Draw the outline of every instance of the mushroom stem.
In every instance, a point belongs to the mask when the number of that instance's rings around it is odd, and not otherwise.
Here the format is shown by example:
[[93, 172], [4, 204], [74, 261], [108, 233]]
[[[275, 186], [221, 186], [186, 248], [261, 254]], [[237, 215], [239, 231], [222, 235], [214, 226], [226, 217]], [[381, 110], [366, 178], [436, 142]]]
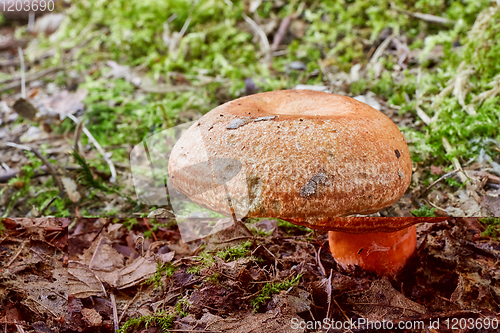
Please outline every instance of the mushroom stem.
[[349, 269], [356, 265], [365, 270], [374, 272], [378, 275], [394, 276], [402, 269], [413, 254], [416, 248], [417, 239], [415, 225], [392, 233], [378, 233], [356, 234], [341, 232], [329, 231], [329, 243], [332, 254], [338, 264], [345, 269]]

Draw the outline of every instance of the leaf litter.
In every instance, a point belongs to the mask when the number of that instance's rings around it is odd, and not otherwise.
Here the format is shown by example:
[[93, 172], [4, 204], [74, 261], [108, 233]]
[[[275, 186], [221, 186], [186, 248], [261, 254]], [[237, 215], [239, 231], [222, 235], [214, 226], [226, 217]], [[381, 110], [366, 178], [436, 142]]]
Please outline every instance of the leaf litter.
[[[311, 229], [286, 226], [281, 220], [253, 219], [245, 221], [251, 235], [237, 224], [206, 239], [187, 244], [182, 242], [176, 226], [167, 219], [147, 219], [141, 222], [119, 219], [62, 219], [58, 218], [14, 219], [3, 219], [6, 230], [0, 238], [0, 322], [7, 323], [8, 331], [20, 324], [27, 332], [44, 323], [54, 332], [111, 332], [117, 324], [123, 333], [142, 329], [147, 321], [151, 326], [166, 330], [225, 332], [327, 332], [322, 328], [292, 327], [291, 323], [322, 321], [325, 317], [340, 322], [359, 319], [424, 322], [457, 318], [500, 318], [500, 240], [485, 233], [491, 221], [475, 218], [449, 218], [444, 222], [418, 224], [418, 248], [416, 254], [400, 274], [393, 278], [379, 278], [358, 268], [348, 272], [341, 269], [329, 253], [319, 246], [327, 242], [326, 234], [321, 233], [315, 238]], [[142, 236], [147, 229], [144, 223], [161, 226], [155, 230], [157, 241]], [[439, 332], [451, 332], [442, 324]], [[427, 332], [424, 328], [406, 332]], [[371, 331], [360, 327], [359, 332]], [[260, 228], [269, 232], [263, 235]]]

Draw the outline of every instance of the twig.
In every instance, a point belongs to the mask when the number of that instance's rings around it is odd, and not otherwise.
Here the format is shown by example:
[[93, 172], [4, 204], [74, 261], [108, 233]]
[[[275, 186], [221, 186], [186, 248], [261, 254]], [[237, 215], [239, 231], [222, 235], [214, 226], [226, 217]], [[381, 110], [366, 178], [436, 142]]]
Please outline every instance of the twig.
[[73, 150], [79, 153], [79, 145], [78, 145], [81, 135], [83, 127], [83, 121], [81, 120], [79, 120], [76, 127], [74, 137], [74, 143]]
[[444, 212], [446, 213], [448, 212], [444, 209], [440, 207], [428, 200], [422, 200], [427, 203], [431, 206]]
[[0, 183], [5, 183], [9, 180], [13, 178], [18, 174], [20, 170], [16, 169], [10, 169], [3, 173], [0, 173]]
[[44, 211], [59, 197], [56, 196], [54, 197], [48, 202], [47, 203], [39, 212], [40, 215], [44, 215]]
[[[39, 79], [54, 72], [64, 69], [63, 65], [57, 67], [51, 68], [35, 73], [31, 75], [27, 75], [25, 79], [25, 84]], [[0, 84], [3, 84], [8, 82], [12, 82], [12, 83], [0, 88], [0, 92], [3, 92], [18, 87], [21, 82], [20, 78], [11, 78], [13, 79], [6, 80], [2, 82], [0, 82]]]
[[270, 249], [269, 251], [263, 244], [262, 247], [276, 260], [277, 260], [276, 256], [271, 252], [270, 253]]
[[313, 234], [314, 232], [315, 239], [319, 246], [325, 250], [327, 252], [331, 251], [327, 248], [319, 241], [316, 230], [314, 228], [313, 230]]
[[5, 60], [0, 60], [0, 67], [4, 67], [17, 65], [18, 64], [18, 60], [16, 59], [9, 59]]
[[[459, 177], [462, 183], [465, 183], [468, 177], [466, 175], [460, 163], [456, 157], [453, 157], [452, 159], [452, 163], [456, 169], [460, 171], [458, 174]], [[444, 137], [442, 137], [443, 147], [444, 145], [445, 150], [447, 153], [451, 152], [452, 148], [451, 145], [448, 140]]]
[[[351, 322], [350, 318], [348, 317], [344, 311], [340, 306], [331, 292], [331, 282], [333, 270], [331, 268], [330, 273], [330, 275], [328, 280], [329, 286], [328, 286], [330, 291], [329, 300], [331, 299], [335, 304], [342, 314], [346, 320], [347, 322]], [[330, 301], [328, 305], [328, 310], [327, 315], [330, 309]], [[327, 318], [330, 318], [328, 315]]]
[[321, 270], [324, 276], [326, 276], [326, 272], [324, 266], [323, 266], [321, 261], [320, 254], [322, 247], [319, 247], [317, 252], [316, 253], [317, 259], [317, 263]]
[[200, 282], [204, 281], [204, 279], [199, 279], [190, 282], [186, 284], [176, 288], [167, 292], [172, 293], [173, 293], [184, 288], [187, 288]]
[[[55, 49], [48, 50], [50, 51], [45, 52], [31, 61], [25, 59], [25, 63], [36, 63], [42, 60], [52, 56], [55, 54]], [[19, 59], [8, 59], [4, 60], [0, 60], [0, 67], [16, 66], [19, 65]], [[3, 81], [5, 82], [9, 82], [13, 79], [8, 79], [10, 80]]]
[[239, 298], [242, 299], [242, 300], [252, 298], [252, 297], [257, 295], [263, 291], [261, 290], [258, 291], [252, 294], [245, 296]]
[[4, 268], [8, 268], [15, 260], [20, 254], [21, 253], [23, 249], [26, 244], [26, 242], [23, 242], [20, 247], [19, 249], [13, 257], [4, 267]]
[[[170, 328], [167, 330], [170, 332], [192, 332], [209, 333], [215, 333], [218, 331], [208, 331], [192, 330], [185, 330], [187, 329], [179, 330], [174, 330]], [[214, 310], [218, 311], [217, 309]], [[204, 306], [206, 306], [205, 304]]]
[[330, 318], [331, 301], [332, 297], [331, 282], [333, 271], [331, 268], [329, 277], [327, 281], [328, 285], [326, 287], [327, 296], [328, 296], [327, 302], [328, 304], [326, 316], [325, 318]]
[[[84, 125], [82, 125], [82, 129], [88, 138], [94, 145], [103, 157], [104, 159], [107, 163], [110, 169], [111, 175], [110, 180], [108, 180], [112, 183], [115, 183], [117, 177], [116, 170], [113, 163], [104, 150], [93, 136]], [[72, 114], [68, 114], [67, 117], [74, 121], [77, 125], [79, 123], [78, 119], [74, 116]]]
[[155, 234], [150, 227], [146, 219], [147, 218], [143, 218], [143, 221], [146, 227], [151, 233], [153, 237], [155, 242], [159, 241], [158, 240]]
[[376, 303], [364, 302], [355, 302], [351, 303], [344, 303], [342, 304], [351, 305], [369, 305], [381, 307], [387, 307], [396, 309], [407, 310], [421, 314], [423, 314], [426, 312], [422, 312], [418, 310], [404, 307], [387, 304]]
[[[18, 175], [20, 171], [19, 169], [10, 169], [4, 173], [0, 173], [0, 183], [5, 183], [7, 182]], [[37, 169], [36, 169], [32, 178], [36, 178], [41, 177], [48, 175], [47, 171], [47, 167], [44, 165]], [[81, 170], [83, 169], [80, 167], [76, 167], [68, 166], [63, 169], [70, 171]], [[58, 173], [59, 176], [62, 173]]]
[[138, 297], [141, 294], [142, 290], [142, 284], [139, 290], [135, 295], [125, 306], [122, 313], [119, 318], [117, 323], [119, 326], [119, 324], [125, 315], [127, 311], [130, 306]]
[[18, 47], [18, 51], [19, 55], [21, 70], [21, 94], [23, 99], [26, 99], [26, 91], [25, 72], [25, 68], [23, 52], [21, 47]]
[[448, 178], [455, 174], [461, 170], [456, 169], [442, 176], [435, 181], [431, 184], [424, 190], [420, 196], [423, 196], [428, 193], [428, 191], [438, 183], [443, 180]]
[[255, 33], [259, 35], [261, 42], [261, 49], [265, 56], [265, 60], [267, 63], [270, 59], [271, 53], [270, 54], [271, 48], [269, 42], [265, 33], [259, 25], [253, 20], [245, 14], [243, 12], [242, 16], [247, 23], [251, 26]]
[[376, 50], [371, 58], [369, 63], [372, 64], [376, 63], [377, 61], [382, 55], [385, 50], [389, 45], [393, 38], [395, 38], [396, 35], [394, 33], [390, 35], [379, 45], [379, 46]]
[[431, 119], [420, 107], [420, 89], [421, 73], [421, 69], [419, 66], [418, 70], [416, 91], [415, 96], [416, 94], [416, 108], [417, 114], [420, 118], [427, 126], [431, 123]]
[[57, 173], [50, 162], [48, 161], [46, 157], [41, 154], [37, 149], [25, 145], [21, 145], [10, 142], [7, 142], [6, 145], [12, 147], [23, 150], [32, 152], [34, 154], [45, 164], [48, 170], [54, 179], [59, 189], [59, 193], [60, 197], [63, 197], [65, 193], [64, 187], [60, 179], [59, 178]]
[[230, 242], [243, 239], [254, 238], [254, 236], [238, 236], [240, 237], [235, 237], [230, 239], [221, 241], [220, 242], [216, 242], [213, 244], [219, 244], [230, 243]]
[[432, 23], [445, 24], [455, 24], [455, 21], [445, 18], [429, 14], [426, 14], [418, 12], [413, 12], [396, 7], [393, 3], [393, 5], [396, 11], [413, 17], [424, 21]]
[[291, 22], [291, 16], [287, 16], [282, 20], [278, 29], [275, 35], [274, 34], [273, 42], [271, 47], [271, 51], [273, 52], [277, 50], [281, 42], [286, 34], [288, 30], [288, 28]]
[[115, 297], [113, 293], [110, 293], [110, 299], [112, 306], [113, 313], [114, 331], [117, 332], [119, 328], [117, 310]]

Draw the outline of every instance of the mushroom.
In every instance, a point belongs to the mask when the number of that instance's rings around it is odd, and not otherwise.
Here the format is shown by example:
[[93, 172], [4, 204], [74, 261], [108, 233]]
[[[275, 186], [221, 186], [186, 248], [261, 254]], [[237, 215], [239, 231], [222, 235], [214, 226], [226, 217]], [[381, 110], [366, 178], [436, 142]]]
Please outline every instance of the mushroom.
[[[403, 136], [395, 124], [380, 111], [349, 97], [308, 90], [284, 90], [246, 96], [221, 105], [206, 114], [187, 130], [172, 149], [168, 167], [172, 184], [196, 203], [222, 214], [235, 216], [235, 212], [248, 217], [275, 217], [297, 224], [328, 231], [331, 250], [336, 261], [344, 268], [356, 265], [381, 275], [393, 275], [401, 269], [414, 252], [416, 245], [416, 233], [414, 225], [423, 219], [362, 217], [350, 216], [355, 214], [368, 215], [394, 204], [405, 192], [411, 181], [412, 166], [408, 147]], [[229, 177], [235, 169], [244, 172], [244, 188], [233, 189]], [[239, 193], [246, 191], [248, 200], [231, 200], [228, 205], [227, 193], [233, 190]], [[200, 188], [223, 186], [225, 190], [200, 195]], [[193, 137], [202, 136], [203, 148]], [[205, 172], [200, 172], [200, 165], [205, 165]], [[221, 164], [210, 161], [226, 161]]]

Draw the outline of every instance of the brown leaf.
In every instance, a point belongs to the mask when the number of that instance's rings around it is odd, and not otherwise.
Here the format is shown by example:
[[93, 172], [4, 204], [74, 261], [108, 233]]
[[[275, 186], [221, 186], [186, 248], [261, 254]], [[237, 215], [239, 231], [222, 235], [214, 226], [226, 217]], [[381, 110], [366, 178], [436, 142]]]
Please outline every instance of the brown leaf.
[[[242, 316], [232, 316], [228, 318], [223, 318], [206, 313], [198, 322], [197, 327], [204, 326], [206, 331], [211, 331], [229, 333], [267, 333], [271, 332], [278, 333], [295, 333], [304, 332], [304, 329], [291, 327], [292, 318], [299, 322], [304, 320], [295, 315], [282, 314], [262, 313], [247, 314]], [[188, 329], [191, 327], [182, 326], [183, 329]]]
[[130, 287], [138, 284], [144, 281], [156, 272], [157, 263], [151, 258], [147, 259], [143, 257], [138, 257], [135, 261], [123, 268], [116, 272], [116, 283], [109, 283], [118, 289], [122, 289]]
[[73, 93], [68, 92], [70, 91], [65, 90], [59, 93], [53, 95], [49, 98], [43, 102], [44, 106], [55, 111], [59, 114], [61, 119], [65, 118], [65, 116], [69, 114], [73, 114], [83, 109], [85, 105], [81, 102], [87, 97], [87, 90], [80, 89]]
[[85, 308], [81, 310], [82, 316], [86, 323], [91, 327], [96, 327], [101, 325], [102, 323], [102, 318], [100, 314], [94, 309]]
[[68, 177], [61, 177], [61, 181], [67, 194], [68, 194], [69, 199], [74, 203], [80, 201], [81, 197], [80, 193], [77, 190], [77, 186], [76, 182], [72, 179]]
[[397, 319], [403, 316], [422, 314], [426, 312], [425, 307], [412, 301], [393, 288], [390, 282], [385, 279], [374, 280], [369, 290], [359, 293], [352, 293], [348, 299], [348, 301], [359, 314], [374, 321], [379, 320]]
[[94, 271], [101, 272], [112, 272], [122, 268], [123, 266], [124, 257], [114, 249], [111, 245], [111, 241], [105, 237], [101, 237], [96, 249], [89, 264], [89, 268]]
[[500, 195], [498, 194], [495, 196], [487, 193], [480, 201], [481, 206], [487, 209], [495, 216], [499, 217], [500, 215]]
[[10, 324], [17, 323], [22, 323], [23, 321], [20, 312], [14, 303], [9, 302], [6, 307], [5, 318], [6, 322]]
[[430, 167], [431, 171], [431, 174], [436, 175], [440, 175], [444, 174], [444, 170], [443, 172], [442, 167], [438, 166], [431, 165]]
[[22, 98], [20, 98], [14, 103], [13, 107], [14, 111], [23, 117], [30, 120], [35, 120], [36, 115], [38, 111], [30, 102]]
[[79, 298], [84, 298], [92, 296], [102, 296], [106, 295], [104, 287], [102, 283], [96, 275], [85, 265], [81, 263], [73, 261], [68, 262], [68, 292], [69, 294]]

